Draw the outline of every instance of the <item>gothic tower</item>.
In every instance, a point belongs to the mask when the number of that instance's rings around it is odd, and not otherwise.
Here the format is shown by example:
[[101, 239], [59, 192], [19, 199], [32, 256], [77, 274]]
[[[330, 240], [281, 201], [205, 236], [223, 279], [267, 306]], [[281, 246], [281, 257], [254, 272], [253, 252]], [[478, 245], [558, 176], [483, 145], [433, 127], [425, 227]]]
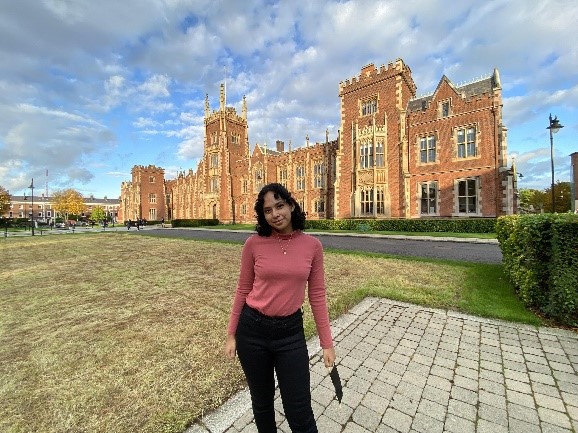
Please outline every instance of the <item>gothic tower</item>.
[[203, 166], [202, 170], [204, 183], [201, 187], [205, 209], [201, 213], [207, 218], [213, 218], [235, 222], [236, 218], [235, 211], [235, 196], [240, 195], [240, 186], [233, 181], [233, 168], [237, 161], [249, 158], [249, 147], [246, 100], [243, 96], [242, 113], [239, 117], [234, 108], [226, 106], [226, 93], [224, 84], [221, 84], [220, 89], [219, 109], [211, 113], [209, 109], [208, 94], [205, 101], [205, 115], [204, 122], [205, 126]]

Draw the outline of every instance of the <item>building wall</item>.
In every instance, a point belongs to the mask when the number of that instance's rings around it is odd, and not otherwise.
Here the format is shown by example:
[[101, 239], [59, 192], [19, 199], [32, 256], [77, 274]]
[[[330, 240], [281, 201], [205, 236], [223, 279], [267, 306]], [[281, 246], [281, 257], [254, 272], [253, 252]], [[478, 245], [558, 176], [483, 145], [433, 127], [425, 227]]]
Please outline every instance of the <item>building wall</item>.
[[132, 178], [132, 182], [123, 182], [121, 185], [121, 196], [119, 214], [119, 220], [123, 221], [130, 220], [134, 221], [138, 219], [153, 220], [160, 220], [167, 217], [166, 213], [165, 194], [164, 169], [152, 165], [144, 166], [139, 165], [132, 168], [131, 172]]
[[[0, 217], [5, 218], [31, 218], [32, 214], [34, 215], [34, 220], [38, 222], [49, 223], [57, 217], [57, 213], [52, 202], [52, 197], [43, 195], [35, 196], [33, 202], [31, 196], [11, 196], [10, 206]], [[85, 209], [80, 216], [88, 218], [95, 207], [101, 207], [107, 215], [116, 220], [118, 218], [119, 206], [119, 199], [97, 198], [91, 196], [84, 198]]]
[[[132, 171], [132, 181], [121, 185], [122, 216], [146, 218], [151, 211], [150, 194], [166, 194], [166, 201], [154, 203], [157, 214], [169, 219], [216, 218], [223, 222], [251, 223], [255, 221], [253, 209], [257, 194], [263, 185], [272, 182], [284, 183], [311, 219], [366, 217], [372, 218], [487, 217], [515, 213], [515, 174], [506, 166], [507, 130], [502, 123], [501, 87], [497, 70], [489, 77], [457, 88], [444, 75], [433, 95], [417, 98], [410, 68], [399, 59], [393, 63], [377, 68], [372, 64], [363, 67], [358, 77], [339, 83], [341, 121], [337, 139], [329, 140], [327, 130], [325, 142], [311, 143], [305, 137], [305, 145], [293, 149], [278, 140], [272, 148], [258, 143], [250, 153], [246, 102], [244, 97], [240, 116], [233, 107], [226, 107], [225, 85], [221, 85], [218, 110], [210, 111], [208, 95], [205, 100], [204, 156], [196, 169], [178, 173], [176, 179], [164, 180], [164, 169], [153, 166], [135, 166]], [[464, 157], [458, 155], [458, 130], [475, 128], [475, 155]], [[431, 161], [421, 162], [421, 137], [436, 136], [436, 157]], [[436, 186], [434, 199], [424, 201], [424, 181]], [[435, 203], [434, 212], [422, 212], [424, 202]], [[464, 195], [462, 185], [476, 185]], [[152, 183], [148, 180], [152, 175], [158, 180]], [[461, 210], [464, 203], [468, 204], [467, 211]]]
[[[425, 182], [436, 182], [439, 190], [437, 211], [429, 216], [476, 216], [493, 217], [513, 212], [512, 206], [502, 202], [507, 191], [503, 189], [509, 185], [513, 197], [512, 175], [510, 181], [501, 174], [509, 171], [506, 167], [505, 143], [502, 147], [498, 129], [501, 121], [501, 92], [492, 92], [469, 96], [462, 94], [444, 77], [432, 98], [428, 99], [422, 109], [410, 112], [408, 118], [408, 142], [410, 174], [410, 215], [420, 216], [421, 192], [420, 185]], [[457, 182], [470, 178], [476, 181], [476, 201], [478, 205], [474, 212], [460, 212], [458, 204], [459, 189]], [[472, 128], [475, 132], [475, 155], [460, 157], [458, 150], [458, 132]], [[420, 139], [434, 136], [436, 143], [436, 158], [432, 161], [422, 162], [421, 157]], [[449, 110], [447, 116], [442, 112], [444, 104], [448, 104]]]

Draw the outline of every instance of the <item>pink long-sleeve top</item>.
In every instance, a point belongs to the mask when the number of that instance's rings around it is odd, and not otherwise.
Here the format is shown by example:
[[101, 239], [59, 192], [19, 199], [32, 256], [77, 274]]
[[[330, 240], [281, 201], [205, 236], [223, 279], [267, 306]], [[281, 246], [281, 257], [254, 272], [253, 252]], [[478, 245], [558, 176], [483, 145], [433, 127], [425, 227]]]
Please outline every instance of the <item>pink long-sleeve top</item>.
[[324, 275], [323, 250], [321, 243], [318, 239], [300, 231], [295, 231], [292, 236], [272, 234], [269, 238], [255, 234], [247, 239], [242, 250], [240, 273], [227, 331], [230, 336], [235, 334], [242, 309], [245, 303], [265, 315], [274, 317], [287, 316], [297, 311], [304, 302], [306, 285], [308, 289], [308, 296], [322, 348], [332, 348], [333, 344], [326, 300], [326, 291]]

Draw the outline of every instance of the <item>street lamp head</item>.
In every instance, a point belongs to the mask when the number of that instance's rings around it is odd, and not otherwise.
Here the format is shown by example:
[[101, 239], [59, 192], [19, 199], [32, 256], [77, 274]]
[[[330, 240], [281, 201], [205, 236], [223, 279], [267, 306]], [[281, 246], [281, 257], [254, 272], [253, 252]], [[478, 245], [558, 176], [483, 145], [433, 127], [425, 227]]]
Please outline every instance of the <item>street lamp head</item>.
[[550, 129], [552, 133], [557, 133], [560, 129], [564, 127], [565, 126], [561, 125], [556, 115], [553, 119], [550, 113], [549, 119], [550, 121], [550, 125], [546, 128], [549, 129]]

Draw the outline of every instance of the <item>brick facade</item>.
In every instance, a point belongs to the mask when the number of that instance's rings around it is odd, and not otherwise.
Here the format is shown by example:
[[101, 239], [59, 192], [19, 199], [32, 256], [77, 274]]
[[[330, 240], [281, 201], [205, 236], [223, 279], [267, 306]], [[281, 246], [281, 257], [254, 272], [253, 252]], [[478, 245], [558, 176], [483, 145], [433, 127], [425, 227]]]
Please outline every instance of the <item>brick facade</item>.
[[[132, 171], [132, 182], [124, 182], [121, 187], [121, 207], [124, 218], [162, 219], [216, 218], [223, 222], [254, 223], [253, 208], [257, 193], [265, 183], [276, 182], [285, 184], [311, 219], [364, 217], [375, 218], [467, 217], [491, 217], [515, 213], [515, 175], [507, 165], [507, 131], [502, 122], [501, 86], [497, 69], [487, 78], [457, 87], [444, 76], [432, 95], [417, 98], [410, 68], [400, 59], [378, 69], [372, 64], [362, 67], [360, 75], [339, 84], [341, 123], [337, 138], [319, 143], [310, 143], [307, 137], [305, 146], [294, 149], [279, 140], [272, 149], [258, 143], [251, 154], [249, 144], [246, 101], [244, 97], [240, 116], [233, 107], [226, 107], [225, 85], [221, 85], [219, 109], [210, 112], [208, 94], [205, 99], [204, 156], [195, 171], [180, 172], [176, 179], [164, 180], [164, 169], [153, 166], [135, 166]], [[149, 203], [154, 195], [157, 203]]]

